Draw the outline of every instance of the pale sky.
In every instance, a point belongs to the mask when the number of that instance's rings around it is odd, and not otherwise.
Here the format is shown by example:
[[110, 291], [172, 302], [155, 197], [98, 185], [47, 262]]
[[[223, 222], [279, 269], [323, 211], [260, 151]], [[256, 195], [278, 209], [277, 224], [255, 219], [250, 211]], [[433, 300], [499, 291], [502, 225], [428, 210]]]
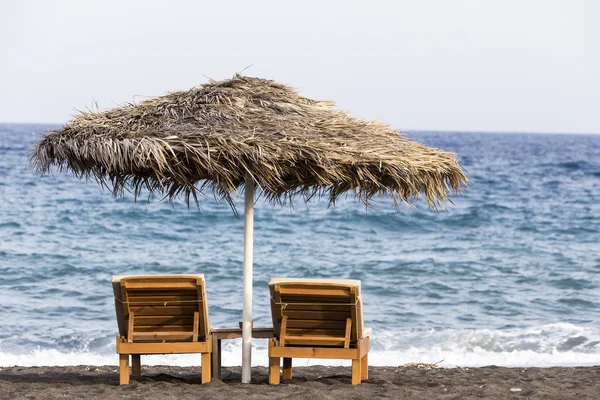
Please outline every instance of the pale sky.
[[600, 1], [554, 0], [351, 1], [175, 1], [35, 1], [3, 0], [0, 4], [0, 122], [65, 122], [78, 110], [98, 106], [103, 109], [134, 100], [134, 95], [154, 96], [206, 83], [208, 78], [224, 79], [252, 64], [243, 74], [277, 80], [300, 89], [303, 95], [322, 100], [336, 100], [338, 107], [362, 119], [382, 119], [398, 129], [535, 132], [600, 133]]

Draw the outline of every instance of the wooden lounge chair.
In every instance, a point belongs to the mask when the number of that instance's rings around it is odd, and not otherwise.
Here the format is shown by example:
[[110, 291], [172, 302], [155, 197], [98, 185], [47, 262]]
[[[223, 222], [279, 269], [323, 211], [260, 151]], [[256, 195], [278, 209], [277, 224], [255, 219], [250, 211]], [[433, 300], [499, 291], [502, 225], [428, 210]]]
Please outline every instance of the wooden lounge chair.
[[368, 358], [370, 329], [363, 328], [362, 302], [360, 294], [360, 281], [343, 279], [336, 280], [328, 279], [295, 279], [273, 278], [269, 283], [271, 298], [271, 307], [275, 338], [269, 339], [269, 384], [280, 384], [280, 359], [283, 358], [283, 379], [292, 379], [292, 358], [348, 359], [352, 359], [352, 384], [359, 384], [361, 380], [368, 379]]
[[129, 357], [131, 354], [132, 376], [140, 376], [140, 356], [146, 354], [201, 353], [202, 383], [210, 382], [211, 378], [211, 367], [212, 337], [210, 333], [204, 275], [196, 275], [157, 275], [113, 276], [113, 286], [119, 334], [116, 343], [116, 350], [119, 355], [120, 385], [129, 384]]

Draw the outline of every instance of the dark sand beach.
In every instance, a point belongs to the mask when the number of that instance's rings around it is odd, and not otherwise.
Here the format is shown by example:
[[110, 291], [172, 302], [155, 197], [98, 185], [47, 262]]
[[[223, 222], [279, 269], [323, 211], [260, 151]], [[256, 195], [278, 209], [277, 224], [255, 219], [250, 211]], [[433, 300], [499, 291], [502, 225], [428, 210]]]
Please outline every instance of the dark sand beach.
[[294, 368], [294, 378], [275, 387], [267, 384], [267, 367], [253, 367], [253, 384], [240, 384], [240, 367], [223, 368], [223, 381], [215, 381], [205, 385], [200, 384], [199, 369], [191, 368], [156, 366], [142, 368], [142, 377], [134, 378], [129, 386], [119, 386], [116, 366], [76, 366], [72, 367], [9, 367], [0, 369], [0, 399], [49, 399], [82, 398], [123, 399], [194, 399], [202, 398], [219, 399], [277, 399], [282, 398], [305, 399], [367, 399], [384, 398], [407, 399], [516, 399], [520, 398], [541, 399], [600, 399], [600, 367], [552, 368], [511, 368], [497, 367], [433, 369], [421, 369], [414, 367], [373, 367], [369, 369], [370, 379], [357, 386], [350, 385], [350, 368], [317, 366]]

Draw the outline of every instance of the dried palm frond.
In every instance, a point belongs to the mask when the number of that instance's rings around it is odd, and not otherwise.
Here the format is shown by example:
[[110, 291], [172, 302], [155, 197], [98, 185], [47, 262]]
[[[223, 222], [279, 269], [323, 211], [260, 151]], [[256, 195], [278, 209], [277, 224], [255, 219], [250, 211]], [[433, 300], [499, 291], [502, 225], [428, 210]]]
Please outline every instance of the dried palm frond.
[[332, 205], [342, 193], [351, 192], [365, 203], [376, 194], [391, 194], [397, 205], [423, 196], [431, 207], [437, 209], [453, 190], [459, 192], [467, 180], [454, 154], [425, 146], [407, 139], [383, 122], [358, 120], [344, 112], [333, 108], [333, 102], [311, 100], [301, 96], [291, 88], [273, 81], [236, 75], [232, 79], [210, 83], [185, 91], [177, 92], [100, 112], [82, 112], [60, 129], [48, 132], [35, 147], [31, 159], [32, 165], [44, 174], [53, 166], [71, 171], [79, 177], [94, 178], [111, 189], [116, 196], [130, 190], [137, 196], [144, 189], [172, 198], [182, 193], [187, 202], [208, 191], [233, 206], [232, 196], [244, 185], [245, 174], [249, 173], [267, 200], [278, 203], [302, 194], [306, 200], [315, 195], [326, 196]]

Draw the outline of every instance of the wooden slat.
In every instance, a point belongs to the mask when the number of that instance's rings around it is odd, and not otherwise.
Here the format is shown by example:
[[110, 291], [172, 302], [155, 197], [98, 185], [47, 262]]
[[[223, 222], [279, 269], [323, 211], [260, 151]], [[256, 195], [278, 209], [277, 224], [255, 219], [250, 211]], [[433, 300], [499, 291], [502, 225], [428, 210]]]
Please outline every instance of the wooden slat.
[[346, 322], [345, 336], [344, 347], [349, 349], [350, 339], [352, 319], [350, 318], [348, 318]]
[[193, 324], [192, 329], [193, 327], [193, 341], [196, 342], [198, 341], [198, 334], [199, 318], [199, 314], [198, 312], [194, 312], [194, 317]]
[[123, 310], [123, 314], [126, 319], [127, 317], [131, 310], [130, 310], [128, 302], [127, 292], [125, 288], [121, 282], [120, 290], [121, 292], [121, 298]]
[[194, 329], [193, 330], [193, 325], [181, 325], [135, 325], [134, 333], [145, 332], [176, 332], [181, 331], [188, 332], [192, 333]]
[[203, 337], [210, 335], [210, 327], [208, 311], [208, 306], [206, 298], [205, 288], [204, 285], [197, 285], [197, 295], [199, 299], [204, 299], [204, 301], [199, 304], [199, 318], [197, 326], [198, 326], [199, 336]]
[[340, 305], [336, 304], [323, 304], [325, 303], [317, 304], [303, 304], [285, 303], [285, 311], [299, 310], [304, 311], [316, 311], [345, 312], [349, 313], [352, 306], [343, 304]]
[[288, 334], [286, 337], [287, 340], [300, 340], [309, 342], [309, 341], [313, 340], [326, 341], [330, 341], [334, 342], [339, 341], [344, 342], [345, 338], [343, 336], [325, 335], [317, 333], [313, 334], [308, 334], [298, 335]]
[[328, 303], [344, 305], [352, 305], [351, 301], [349, 296], [338, 297], [328, 296], [321, 296], [299, 295], [281, 295], [281, 302], [284, 303], [312, 304], [326, 304]]
[[169, 293], [169, 294], [160, 295], [155, 293], [149, 294], [135, 294], [130, 292], [128, 296], [128, 302], [132, 303], [141, 302], [157, 302], [161, 303], [168, 302], [188, 302], [194, 304], [200, 303], [201, 302], [196, 295], [178, 295]]
[[348, 297], [350, 294], [350, 290], [347, 288], [326, 288], [322, 289], [318, 288], [312, 288], [293, 286], [290, 287], [280, 286], [280, 292], [281, 296], [291, 295], [308, 296], [338, 297]]
[[340, 347], [341, 348], [323, 347], [281, 347], [275, 339], [270, 340], [269, 342], [268, 357], [275, 357], [308, 358], [335, 359], [362, 359], [362, 357], [368, 353], [370, 346], [369, 338], [363, 338], [358, 341], [357, 348], [351, 348], [347, 349]]
[[212, 352], [212, 339], [209, 335], [204, 342], [195, 342], [165, 343], [128, 343], [121, 337], [117, 337], [116, 349], [118, 354], [173, 354]]
[[168, 287], [164, 288], [159, 286], [146, 287], [140, 286], [135, 288], [126, 288], [130, 293], [142, 295], [146, 294], [167, 295], [171, 293], [178, 295], [182, 295], [191, 296], [189, 295], [198, 296], [197, 289], [192, 287], [186, 288], [170, 288]]
[[127, 287], [126, 289], [132, 294], [141, 295], [147, 294], [148, 295], [156, 294], [157, 295], [166, 295], [173, 294], [178, 295], [193, 296], [197, 296], [199, 295], [196, 287], [178, 287], [173, 288], [168, 286], [164, 287], [156, 285], [147, 287], [141, 286], [141, 283], [140, 286], [132, 288]]
[[128, 329], [127, 334], [128, 332], [127, 338], [128, 336], [128, 342], [132, 342], [133, 341], [134, 327], [134, 312], [130, 312], [128, 318]]
[[344, 339], [334, 340], [323, 340], [315, 339], [309, 340], [292, 338], [287, 341], [286, 346], [319, 346], [331, 348], [344, 348]]
[[286, 308], [283, 312], [283, 314], [288, 316], [289, 319], [317, 320], [336, 321], [340, 321], [344, 322], [350, 315], [349, 308], [346, 312], [342, 311], [330, 311], [308, 310], [291, 310]]
[[353, 359], [360, 358], [360, 353], [359, 349], [354, 349], [315, 347], [282, 347], [278, 346], [274, 347], [269, 346], [269, 357], [276, 357], [305, 358], [337, 359]]
[[183, 276], [179, 275], [175, 276], [155, 275], [149, 275], [145, 276], [127, 276], [122, 278], [120, 282], [190, 282], [195, 283], [200, 282], [197, 277]]
[[345, 285], [339, 286], [341, 285], [324, 284], [319, 282], [315, 282], [309, 283], [310, 282], [300, 283], [295, 283], [297, 282], [291, 283], [282, 282], [278, 283], [281, 287], [296, 287], [312, 289], [328, 290], [331, 289], [338, 290], [336, 289], [349, 290], [355, 286]]
[[177, 331], [172, 332], [136, 332], [133, 336], [134, 342], [137, 341], [191, 341], [193, 338], [193, 332]]
[[345, 329], [347, 324], [346, 321], [339, 321], [322, 319], [318, 320], [295, 319], [287, 318], [287, 328], [318, 329], [340, 330]]
[[338, 330], [328, 329], [313, 329], [291, 328], [286, 329], [286, 335], [292, 335], [296, 336], [307, 335], [315, 335], [331, 337], [335, 337], [345, 339], [345, 329]]
[[[274, 322], [273, 326], [274, 328], [275, 336], [279, 336], [279, 335], [281, 331], [281, 325], [280, 323], [283, 316], [282, 308], [281, 307], [277, 307], [275, 312], [273, 316], [275, 321]], [[273, 298], [272, 300], [277, 304], [281, 304], [280, 287], [279, 285], [275, 285], [273, 293]]]
[[135, 324], [144, 325], [192, 325], [194, 322], [194, 317], [190, 315], [154, 316], [141, 315], [135, 314]]
[[197, 307], [185, 305], [165, 306], [143, 306], [133, 305], [129, 308], [138, 316], [157, 316], [162, 315], [169, 316], [182, 315], [186, 315], [193, 316], [194, 311], [198, 311]]
[[276, 285], [274, 289], [273, 296], [273, 301], [277, 304], [281, 304], [281, 298], [279, 289], [279, 285]]
[[280, 332], [280, 340], [281, 346], [284, 346], [285, 345], [285, 341], [287, 334], [287, 316], [284, 315], [282, 318]]
[[[353, 322], [354, 326], [352, 330], [351, 329], [351, 334], [350, 339], [354, 342], [355, 342], [359, 339], [357, 336], [357, 329], [356, 325], [357, 317], [356, 313], [357, 311], [357, 307], [355, 306], [351, 308], [351, 315], [350, 317]], [[356, 288], [352, 288], [351, 293], [351, 299], [353, 303], [356, 303]]]
[[127, 290], [133, 290], [140, 289], [145, 290], [149, 289], [158, 290], [172, 290], [191, 289], [196, 290], [196, 286], [195, 282], [166, 282], [156, 281], [142, 282], [136, 281], [132, 282], [126, 281], [123, 283]]

